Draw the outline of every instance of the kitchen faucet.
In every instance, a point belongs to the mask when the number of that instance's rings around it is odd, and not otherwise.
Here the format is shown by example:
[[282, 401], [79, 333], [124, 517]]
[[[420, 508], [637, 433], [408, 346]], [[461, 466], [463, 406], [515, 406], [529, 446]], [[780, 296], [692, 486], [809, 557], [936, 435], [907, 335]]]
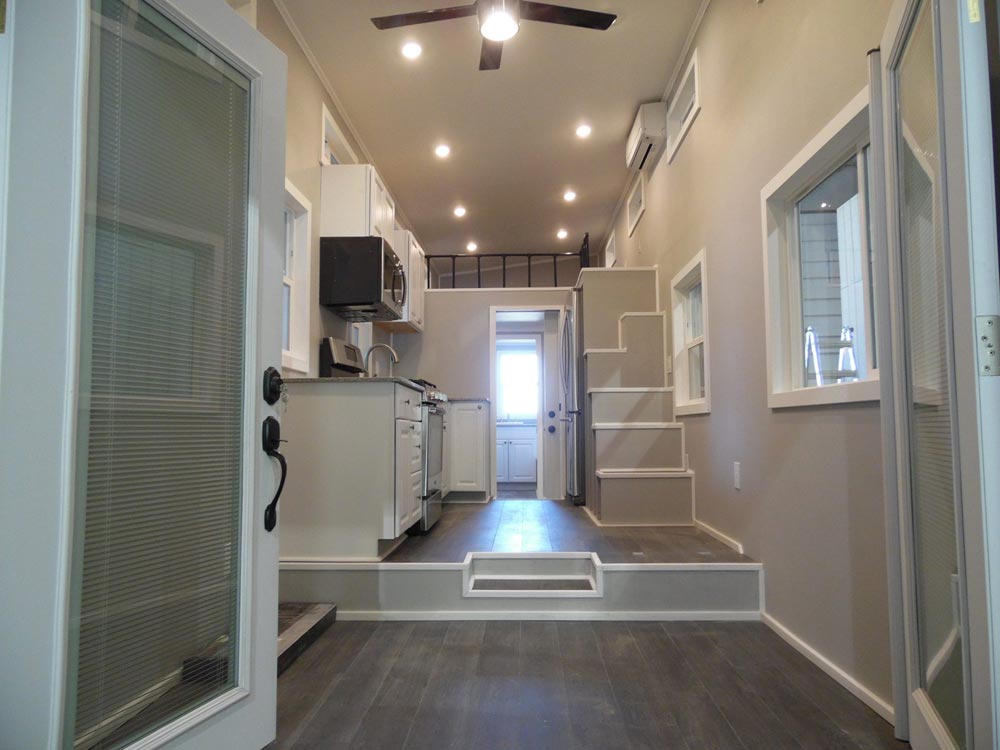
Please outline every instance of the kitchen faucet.
[[370, 368], [370, 359], [372, 354], [376, 349], [383, 348], [389, 352], [390, 361], [389, 374], [392, 375], [392, 365], [398, 363], [399, 359], [397, 354], [393, 347], [387, 344], [382, 343], [378, 343], [371, 346], [365, 356], [364, 366], [366, 377], [375, 377]]

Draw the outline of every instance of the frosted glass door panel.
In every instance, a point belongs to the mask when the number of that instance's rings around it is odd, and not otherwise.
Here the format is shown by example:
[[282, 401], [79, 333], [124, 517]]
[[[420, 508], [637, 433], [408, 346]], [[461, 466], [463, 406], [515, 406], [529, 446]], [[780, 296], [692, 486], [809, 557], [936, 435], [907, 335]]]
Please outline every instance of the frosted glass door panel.
[[92, 10], [85, 262], [78, 426], [76, 541], [66, 747], [110, 749], [124, 747], [235, 686], [237, 671], [241, 542], [242, 479], [250, 93], [248, 79], [143, 0], [94, 0]]

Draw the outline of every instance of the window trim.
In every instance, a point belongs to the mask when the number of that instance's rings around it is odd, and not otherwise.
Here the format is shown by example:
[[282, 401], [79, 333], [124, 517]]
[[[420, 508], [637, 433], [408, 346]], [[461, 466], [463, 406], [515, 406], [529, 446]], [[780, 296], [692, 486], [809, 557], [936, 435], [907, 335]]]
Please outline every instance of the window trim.
[[[671, 279], [671, 303], [673, 327], [672, 345], [674, 398], [674, 416], [711, 414], [710, 339], [708, 314], [709, 296], [709, 286], [707, 277], [706, 252], [704, 247]], [[705, 397], [700, 399], [691, 399], [687, 397], [689, 381], [688, 362], [688, 352], [698, 344], [702, 344]], [[702, 289], [702, 335], [688, 341], [685, 332], [689, 322], [687, 313], [688, 293], [695, 284], [694, 278], [696, 274]]]
[[[794, 283], [798, 257], [797, 230], [794, 220], [796, 202], [870, 143], [869, 92], [867, 85], [762, 189], [761, 196], [768, 407], [772, 409], [829, 404], [878, 401], [880, 397], [878, 369], [871, 367], [867, 379], [848, 383], [836, 383], [807, 387], [800, 383], [793, 363], [800, 361], [801, 341], [791, 335], [791, 321], [801, 316], [800, 286]], [[864, 263], [867, 325], [874, 305], [868, 280], [869, 265]], [[863, 220], [867, 228], [870, 213], [863, 195], [860, 206]], [[862, 230], [862, 247], [870, 253], [868, 232]], [[870, 352], [877, 330], [868, 332], [868, 346]], [[859, 175], [859, 187], [865, 167], [862, 160]], [[877, 197], [867, 194], [868, 204]]]
[[[626, 209], [628, 225], [628, 236], [632, 237], [636, 229], [646, 210], [645, 191], [645, 180], [644, 173], [640, 172], [634, 184], [628, 193], [626, 204]], [[634, 206], [634, 199], [638, 193], [639, 201], [638, 206]]]
[[[321, 165], [327, 166], [338, 163], [359, 164], [360, 160], [344, 133], [325, 103], [322, 103], [322, 114], [319, 161]], [[328, 142], [337, 161], [333, 161], [328, 157], [326, 147]], [[335, 153], [340, 149], [348, 158], [341, 160]]]
[[302, 373], [309, 373], [309, 343], [312, 339], [309, 303], [310, 298], [312, 241], [311, 223], [312, 213], [311, 203], [286, 177], [284, 208], [293, 215], [293, 243], [290, 276], [283, 275], [283, 286], [287, 284], [290, 288], [289, 319], [289, 350], [282, 349], [282, 367]]
[[[667, 111], [666, 145], [667, 149], [667, 164], [672, 163], [695, 120], [701, 111], [700, 90], [700, 79], [698, 61], [698, 52], [696, 48], [693, 53], [685, 71], [676, 88]], [[674, 132], [671, 127], [674, 120], [675, 109], [686, 101], [690, 101], [691, 107]], [[693, 77], [693, 97], [689, 100], [678, 98]]]

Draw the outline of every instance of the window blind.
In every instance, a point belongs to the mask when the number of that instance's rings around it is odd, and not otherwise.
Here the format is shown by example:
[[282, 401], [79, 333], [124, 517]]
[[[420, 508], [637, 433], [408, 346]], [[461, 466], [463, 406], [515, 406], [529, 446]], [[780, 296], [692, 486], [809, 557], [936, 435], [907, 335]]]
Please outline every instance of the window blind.
[[249, 146], [249, 81], [143, 0], [94, 0], [92, 7], [84, 303], [81, 348], [76, 531], [68, 727], [75, 748], [119, 748], [130, 743], [234, 685], [237, 665], [243, 412], [245, 292]]

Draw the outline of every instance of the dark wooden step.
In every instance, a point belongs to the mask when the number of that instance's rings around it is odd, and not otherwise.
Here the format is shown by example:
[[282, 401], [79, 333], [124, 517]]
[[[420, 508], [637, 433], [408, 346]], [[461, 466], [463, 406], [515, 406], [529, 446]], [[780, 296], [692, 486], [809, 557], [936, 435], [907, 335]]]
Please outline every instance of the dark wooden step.
[[277, 674], [280, 675], [336, 621], [337, 608], [335, 604], [323, 603], [280, 603], [279, 608], [279, 626], [277, 668]]

